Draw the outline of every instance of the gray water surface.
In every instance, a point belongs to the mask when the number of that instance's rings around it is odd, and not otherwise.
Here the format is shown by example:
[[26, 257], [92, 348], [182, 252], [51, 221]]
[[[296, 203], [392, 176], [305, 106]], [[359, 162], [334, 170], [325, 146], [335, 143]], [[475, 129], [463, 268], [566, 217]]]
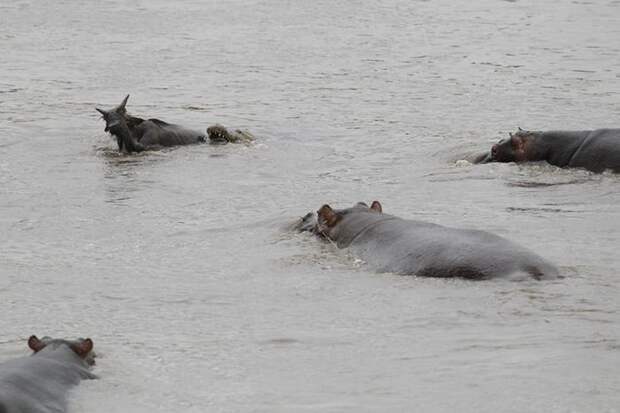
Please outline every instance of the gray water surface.
[[[618, 412], [620, 408], [619, 248], [620, 242], [620, 176], [538, 165], [491, 164], [475, 166], [459, 160], [517, 129], [584, 129], [620, 126], [620, 1], [610, 1], [271, 1], [0, 1], [0, 361], [25, 354], [28, 335], [92, 336], [99, 357], [95, 371], [102, 379], [82, 383], [71, 396], [72, 412]], [[338, 208], [378, 198], [387, 213], [453, 226], [489, 230], [527, 246], [557, 265], [565, 278], [548, 282], [439, 280], [374, 273], [355, 257], [285, 228], [293, 220], [327, 202]], [[249, 129], [259, 138], [254, 146], [195, 146], [129, 156], [118, 154], [93, 106], [112, 107], [129, 92], [129, 112], [203, 129], [214, 123]]]

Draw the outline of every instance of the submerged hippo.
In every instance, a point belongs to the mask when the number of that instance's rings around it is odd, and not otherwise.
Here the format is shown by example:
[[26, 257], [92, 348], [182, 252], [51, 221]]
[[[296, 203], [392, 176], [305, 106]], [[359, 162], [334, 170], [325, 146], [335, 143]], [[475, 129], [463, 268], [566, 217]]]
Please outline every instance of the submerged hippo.
[[459, 277], [471, 279], [482, 279], [526, 275], [537, 279], [558, 277], [558, 272], [555, 267], [533, 252], [499, 236], [484, 231], [457, 229], [420, 221], [402, 219], [382, 212], [382, 205], [375, 200], [369, 208], [364, 202], [349, 208], [335, 211], [328, 205], [323, 205], [317, 212], [316, 216], [308, 214], [298, 222], [297, 229], [301, 231], [309, 231], [334, 242], [340, 248], [351, 248], [355, 255], [361, 258], [378, 271], [409, 275], [436, 277]]
[[573, 167], [582, 168], [599, 173], [609, 169], [615, 172], [620, 172], [620, 129], [601, 129], [589, 131], [552, 131], [546, 132], [520, 130], [494, 145], [489, 153], [481, 155], [476, 159], [476, 163], [494, 162], [511, 162], [544, 161], [559, 167]]
[[106, 123], [105, 130], [115, 137], [120, 151], [129, 153], [174, 146], [202, 143], [207, 141], [207, 135], [211, 143], [250, 141], [253, 136], [247, 132], [237, 131], [230, 133], [221, 125], [212, 126], [213, 132], [204, 133], [199, 131], [189, 129], [157, 119], [144, 119], [133, 116], [127, 113], [126, 106], [129, 95], [127, 95], [120, 105], [110, 110], [96, 109], [101, 114]]
[[90, 368], [94, 363], [93, 341], [89, 339], [80, 339], [71, 341], [46, 337], [39, 339], [33, 335], [28, 339], [28, 346], [35, 352], [32, 356], [15, 359], [0, 364], [0, 413], [50, 413], [65, 412], [67, 407], [67, 392], [82, 380], [97, 378], [90, 372]]

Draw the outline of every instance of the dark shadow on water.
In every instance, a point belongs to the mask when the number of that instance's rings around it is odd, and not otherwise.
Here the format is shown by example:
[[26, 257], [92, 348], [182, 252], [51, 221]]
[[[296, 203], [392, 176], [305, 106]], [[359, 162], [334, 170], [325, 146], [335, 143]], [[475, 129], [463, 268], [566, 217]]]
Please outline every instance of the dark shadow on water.
[[143, 165], [157, 163], [167, 159], [167, 154], [176, 148], [158, 150], [146, 151], [139, 153], [128, 154], [119, 152], [116, 148], [105, 146], [107, 147], [96, 147], [95, 150], [97, 156], [105, 160], [108, 165], [122, 165], [126, 164]]
[[[478, 180], [493, 180], [497, 178], [495, 177], [486, 175], [472, 175], [470, 176], [461, 176], [441, 178], [437, 178], [429, 179], [429, 182], [455, 182], [459, 181]], [[432, 176], [438, 174], [431, 174], [425, 176]], [[456, 174], [459, 172], [455, 173]]]
[[590, 181], [589, 179], [576, 179], [563, 182], [546, 182], [524, 181], [515, 181], [507, 182], [506, 185], [510, 187], [535, 188], [551, 187], [565, 185], [581, 184], [586, 183]]
[[512, 212], [534, 212], [557, 213], [579, 213], [584, 211], [568, 210], [560, 208], [552, 208], [542, 207], [538, 208], [532, 207], [533, 208], [523, 207], [507, 207], [505, 211]]
[[129, 154], [119, 153], [117, 150], [110, 147], [99, 147], [95, 149], [96, 155], [104, 161], [104, 174], [103, 174], [106, 197], [105, 202], [118, 205], [126, 205], [133, 197], [134, 193], [153, 184], [153, 181], [142, 178], [140, 172], [154, 165], [159, 165], [170, 158], [167, 154], [171, 151], [169, 150], [155, 151], [147, 151], [137, 154]]
[[14, 141], [3, 143], [0, 144], [0, 148], [5, 148], [16, 145], [22, 142], [18, 140], [16, 140]]

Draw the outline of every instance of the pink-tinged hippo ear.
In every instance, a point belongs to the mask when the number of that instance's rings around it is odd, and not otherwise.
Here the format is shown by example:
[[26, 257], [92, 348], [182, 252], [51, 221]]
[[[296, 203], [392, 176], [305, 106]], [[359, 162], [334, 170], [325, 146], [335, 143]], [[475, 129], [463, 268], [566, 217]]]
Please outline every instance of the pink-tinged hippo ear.
[[370, 209], [376, 212], [381, 213], [382, 213], [382, 207], [379, 201], [376, 200], [372, 202]]
[[523, 136], [519, 134], [511, 134], [510, 137], [511, 145], [513, 149], [518, 150], [524, 150], [525, 140]]
[[36, 353], [41, 350], [45, 347], [45, 343], [40, 340], [35, 336], [37, 335], [32, 335], [28, 340], [28, 344], [29, 348], [33, 350]]
[[87, 338], [82, 340], [77, 344], [73, 344], [71, 347], [72, 349], [76, 354], [82, 358], [84, 358], [92, 351], [93, 347], [93, 343], [91, 339]]
[[319, 225], [324, 225], [330, 228], [336, 224], [338, 220], [338, 216], [336, 213], [329, 205], [325, 204], [317, 211]]

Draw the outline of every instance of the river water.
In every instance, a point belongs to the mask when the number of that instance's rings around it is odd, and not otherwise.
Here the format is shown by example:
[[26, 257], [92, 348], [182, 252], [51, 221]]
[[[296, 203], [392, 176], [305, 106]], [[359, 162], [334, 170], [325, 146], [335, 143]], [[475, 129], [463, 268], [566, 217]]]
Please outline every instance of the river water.
[[[541, 165], [471, 164], [460, 160], [520, 127], [531, 129], [585, 129], [620, 126], [620, 0], [575, 1], [345, 1], [64, 1], [0, 0], [0, 361], [27, 354], [25, 340], [30, 334], [92, 338], [99, 356], [95, 371], [101, 379], [82, 383], [71, 395], [71, 412], [619, 412], [620, 320], [618, 301], [620, 290], [620, 177]], [[457, 227], [486, 229], [528, 246], [558, 266], [565, 279], [540, 282], [439, 280], [374, 273], [353, 256], [286, 228], [294, 219], [329, 202], [335, 208], [380, 199], [386, 212]], [[203, 129], [216, 122], [252, 131], [258, 138], [254, 145], [194, 146], [130, 156], [118, 155], [94, 106], [116, 106], [128, 92], [130, 113]]]

